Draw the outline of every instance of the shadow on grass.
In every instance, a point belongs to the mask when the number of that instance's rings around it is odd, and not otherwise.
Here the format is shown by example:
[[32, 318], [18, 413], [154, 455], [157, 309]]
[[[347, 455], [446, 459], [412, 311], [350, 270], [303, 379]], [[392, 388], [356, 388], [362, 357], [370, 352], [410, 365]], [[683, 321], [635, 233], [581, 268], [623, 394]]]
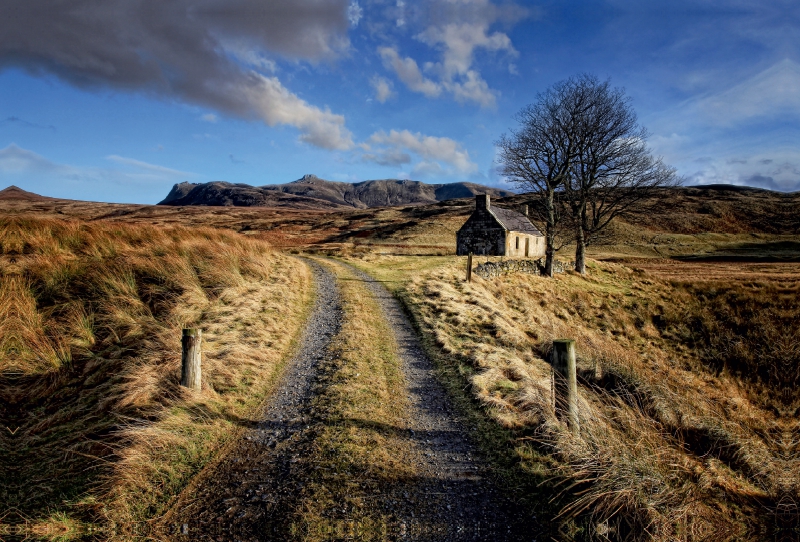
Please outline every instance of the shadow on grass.
[[700, 254], [684, 255], [673, 256], [672, 259], [681, 261], [694, 262], [720, 262], [785, 263], [800, 262], [800, 241], [783, 241], [756, 243], [743, 243], [722, 247], [713, 252]]

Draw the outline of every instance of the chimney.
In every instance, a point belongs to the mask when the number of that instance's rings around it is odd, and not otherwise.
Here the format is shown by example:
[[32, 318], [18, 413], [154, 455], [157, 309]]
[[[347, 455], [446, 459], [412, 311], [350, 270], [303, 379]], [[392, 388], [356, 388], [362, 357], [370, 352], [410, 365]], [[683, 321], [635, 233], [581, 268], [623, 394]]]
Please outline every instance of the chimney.
[[527, 217], [528, 215], [528, 205], [523, 205], [522, 208], [522, 214]]
[[476, 209], [484, 209], [488, 210], [490, 207], [490, 196], [487, 194], [476, 194]]

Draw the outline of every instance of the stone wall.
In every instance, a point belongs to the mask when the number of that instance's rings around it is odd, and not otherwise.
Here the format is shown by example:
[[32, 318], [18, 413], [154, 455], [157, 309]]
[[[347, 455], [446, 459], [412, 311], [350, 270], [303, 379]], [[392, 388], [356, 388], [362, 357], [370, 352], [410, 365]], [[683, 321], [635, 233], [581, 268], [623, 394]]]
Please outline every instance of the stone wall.
[[[545, 261], [543, 257], [537, 260], [504, 260], [496, 262], [489, 261], [483, 264], [480, 264], [473, 269], [474, 273], [482, 278], [487, 279], [510, 273], [525, 273], [537, 275], [543, 275]], [[562, 273], [569, 269], [574, 269], [574, 262], [564, 263], [554, 259], [553, 266], [554, 273]]]

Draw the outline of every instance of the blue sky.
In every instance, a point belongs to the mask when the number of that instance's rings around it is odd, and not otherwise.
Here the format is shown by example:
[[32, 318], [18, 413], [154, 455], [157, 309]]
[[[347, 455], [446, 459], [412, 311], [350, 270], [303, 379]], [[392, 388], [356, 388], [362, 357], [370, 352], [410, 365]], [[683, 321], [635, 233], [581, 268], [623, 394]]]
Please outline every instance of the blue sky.
[[625, 89], [643, 125], [649, 130], [651, 150], [676, 168], [688, 183], [735, 183], [788, 191], [800, 190], [800, 6], [795, 1], [703, 1], [640, 2], [636, 0], [515, 2], [483, 0], [169, 0], [4, 0], [0, 6], [0, 183], [51, 196], [114, 202], [156, 203], [178, 182], [228, 181], [259, 185], [292, 181], [309, 172], [339, 182], [402, 177], [430, 182], [468, 181], [503, 186], [495, 171], [493, 141], [514, 126], [513, 114], [555, 82], [586, 71]]

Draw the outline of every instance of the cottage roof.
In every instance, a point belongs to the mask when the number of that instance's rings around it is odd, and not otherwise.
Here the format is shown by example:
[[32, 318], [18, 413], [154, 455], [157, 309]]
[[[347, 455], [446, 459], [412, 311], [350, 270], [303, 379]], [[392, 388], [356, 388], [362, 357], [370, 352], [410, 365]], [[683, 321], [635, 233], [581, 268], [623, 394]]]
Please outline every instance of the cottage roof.
[[534, 226], [526, 216], [518, 212], [512, 210], [491, 206], [490, 211], [507, 230], [533, 235], [542, 236], [541, 232]]

